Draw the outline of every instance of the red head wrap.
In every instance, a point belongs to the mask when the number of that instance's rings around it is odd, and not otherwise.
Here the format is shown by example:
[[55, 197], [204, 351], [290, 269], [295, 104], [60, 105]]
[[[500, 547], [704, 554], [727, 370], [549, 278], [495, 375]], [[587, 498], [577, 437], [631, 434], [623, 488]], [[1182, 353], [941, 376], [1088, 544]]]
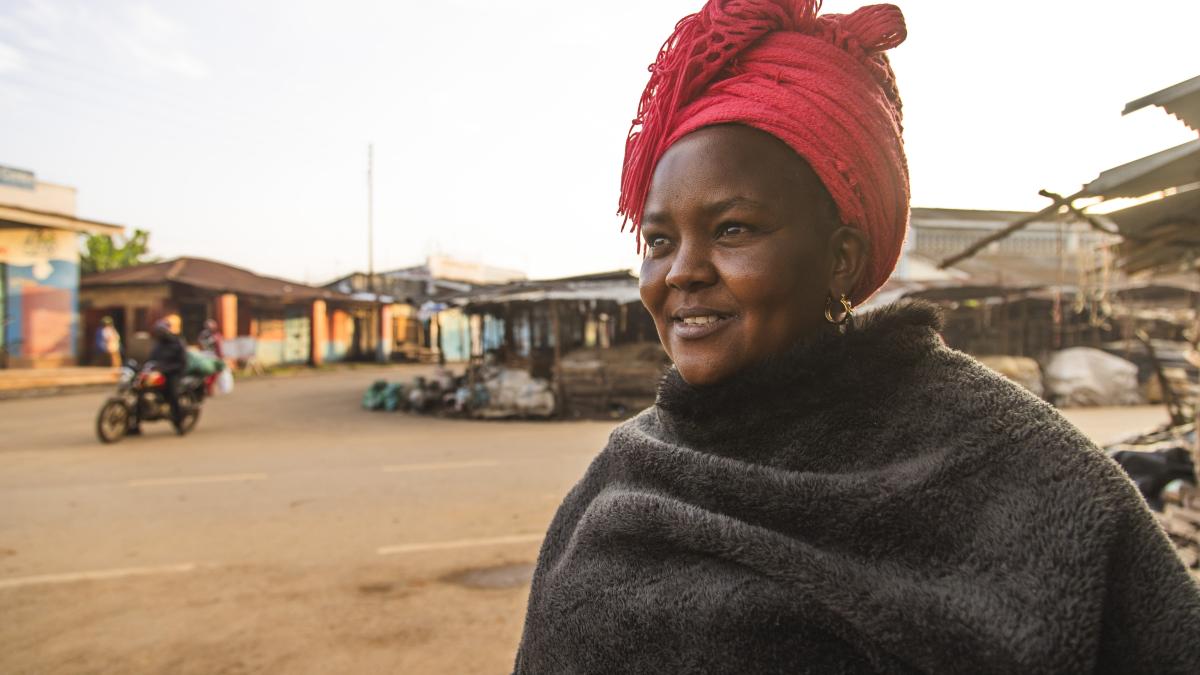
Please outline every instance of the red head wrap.
[[865, 275], [851, 295], [856, 305], [870, 297], [889, 278], [901, 252], [909, 215], [909, 181], [901, 134], [901, 101], [884, 51], [900, 44], [907, 36], [903, 16], [894, 5], [870, 5], [847, 15], [818, 15], [821, 0], [709, 0], [700, 12], [682, 19], [650, 68], [651, 75], [627, 140], [619, 212], [633, 222], [638, 235], [653, 171], [664, 152], [680, 138], [703, 127], [726, 123], [745, 124], [776, 136], [807, 161], [830, 193], [844, 224], [863, 230], [872, 244]]

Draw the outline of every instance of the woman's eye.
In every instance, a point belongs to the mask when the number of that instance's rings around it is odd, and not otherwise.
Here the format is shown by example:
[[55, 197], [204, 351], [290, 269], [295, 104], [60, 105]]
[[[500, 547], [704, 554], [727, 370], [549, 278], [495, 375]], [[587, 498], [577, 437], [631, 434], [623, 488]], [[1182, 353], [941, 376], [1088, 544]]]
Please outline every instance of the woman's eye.
[[648, 236], [646, 239], [646, 246], [651, 249], [657, 248], [666, 244], [668, 240], [664, 237], [660, 236]]
[[750, 231], [750, 227], [741, 223], [728, 223], [720, 226], [718, 230], [718, 237], [735, 236], [745, 234]]

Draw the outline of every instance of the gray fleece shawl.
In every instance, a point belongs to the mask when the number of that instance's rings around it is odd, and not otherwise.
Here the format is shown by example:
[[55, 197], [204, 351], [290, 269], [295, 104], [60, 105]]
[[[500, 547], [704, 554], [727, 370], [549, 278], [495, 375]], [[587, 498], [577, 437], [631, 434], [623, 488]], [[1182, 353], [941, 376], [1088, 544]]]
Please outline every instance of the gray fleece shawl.
[[561, 506], [545, 538], [535, 573], [515, 672], [522, 674], [609, 673], [1200, 673], [1200, 594], [1127, 476], [1053, 408], [940, 341], [938, 312], [928, 305], [904, 305], [875, 311], [840, 335], [824, 335], [716, 387], [691, 388], [672, 370], [663, 378], [656, 405], [620, 426]]

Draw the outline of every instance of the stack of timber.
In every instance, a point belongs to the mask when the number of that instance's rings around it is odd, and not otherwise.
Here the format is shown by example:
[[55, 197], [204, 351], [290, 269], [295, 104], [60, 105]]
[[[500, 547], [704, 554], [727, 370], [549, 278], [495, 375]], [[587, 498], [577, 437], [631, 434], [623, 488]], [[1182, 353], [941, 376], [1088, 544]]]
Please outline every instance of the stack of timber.
[[1196, 579], [1200, 581], [1200, 490], [1188, 485], [1178, 493], [1178, 499], [1168, 501], [1164, 507], [1164, 511], [1158, 515], [1160, 522], [1175, 546], [1184, 564]]
[[640, 342], [605, 348], [575, 350], [564, 357], [561, 366], [563, 392], [568, 415], [581, 418], [606, 419], [628, 417], [654, 404], [658, 380], [670, 362], [659, 343]]

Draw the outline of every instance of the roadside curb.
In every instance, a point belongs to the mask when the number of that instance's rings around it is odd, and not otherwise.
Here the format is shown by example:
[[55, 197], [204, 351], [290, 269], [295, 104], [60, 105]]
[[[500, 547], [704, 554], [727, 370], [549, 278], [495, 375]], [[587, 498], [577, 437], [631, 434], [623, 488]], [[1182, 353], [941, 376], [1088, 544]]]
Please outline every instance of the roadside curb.
[[113, 388], [113, 383], [93, 383], [89, 384], [34, 387], [23, 389], [0, 389], [0, 402], [11, 400], [18, 400], [82, 394], [107, 392]]

